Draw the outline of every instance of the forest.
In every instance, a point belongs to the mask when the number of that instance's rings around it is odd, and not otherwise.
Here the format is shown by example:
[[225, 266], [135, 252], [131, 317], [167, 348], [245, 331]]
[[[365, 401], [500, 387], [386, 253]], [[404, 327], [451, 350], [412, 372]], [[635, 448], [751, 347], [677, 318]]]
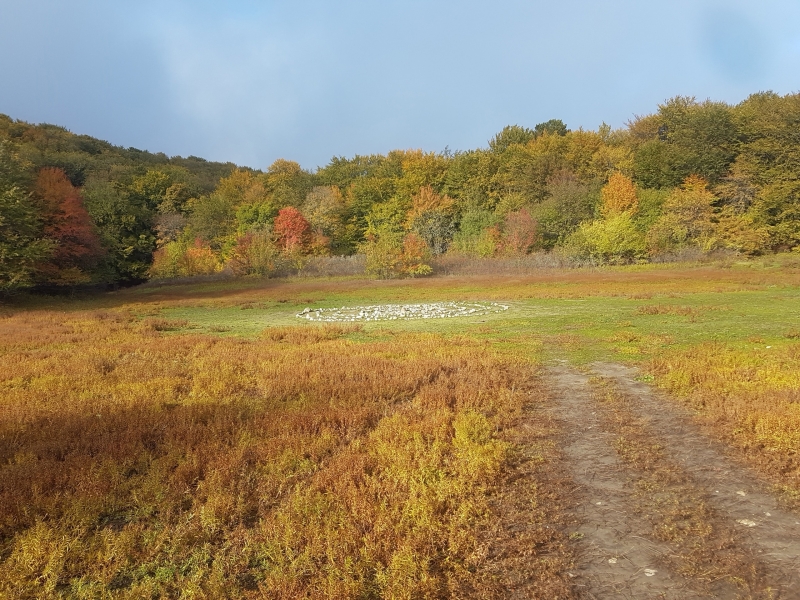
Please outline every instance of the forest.
[[85, 286], [127, 285], [151, 279], [210, 274], [226, 270], [238, 276], [268, 276], [288, 267], [301, 269], [309, 257], [362, 254], [369, 275], [382, 278], [430, 274], [432, 258], [446, 253], [475, 257], [513, 257], [535, 252], [555, 252], [568, 259], [599, 264], [620, 264], [691, 257], [721, 250], [746, 256], [800, 250], [800, 94], [761, 92], [735, 105], [678, 96], [659, 105], [653, 114], [637, 116], [617, 131], [604, 124], [594, 131], [571, 129], [555, 118], [532, 127], [509, 125], [489, 140], [486, 148], [463, 151], [394, 150], [385, 155], [335, 157], [312, 173], [291, 160], [279, 159], [263, 171], [189, 157], [183, 158], [120, 147], [52, 125], [34, 125], [0, 114], [0, 293], [27, 288], [47, 290]]

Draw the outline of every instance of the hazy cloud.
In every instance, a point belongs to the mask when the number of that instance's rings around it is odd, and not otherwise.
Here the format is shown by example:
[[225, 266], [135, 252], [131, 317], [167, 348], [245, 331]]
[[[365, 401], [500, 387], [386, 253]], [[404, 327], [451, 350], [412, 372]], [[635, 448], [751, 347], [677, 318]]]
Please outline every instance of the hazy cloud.
[[717, 7], [704, 11], [703, 20], [704, 47], [712, 63], [721, 74], [734, 82], [754, 82], [766, 74], [769, 66], [770, 53], [767, 38], [753, 18], [742, 12], [728, 7]]
[[800, 19], [800, 4], [792, 0], [727, 0], [673, 0], [668, 4], [635, 0], [565, 0], [555, 3], [538, 0], [386, 0], [380, 3], [364, 0], [232, 0], [142, 0], [136, 3], [116, 3], [105, 0], [0, 0], [0, 112], [34, 122], [51, 122], [122, 145], [264, 167], [279, 157], [294, 159], [309, 168], [324, 164], [333, 156], [386, 152], [394, 148], [464, 149], [482, 146], [507, 123], [529, 126], [557, 117], [572, 127], [595, 128], [602, 120], [619, 127], [635, 114], [646, 114], [674, 94], [738, 102], [751, 92], [770, 88], [782, 94], [796, 90], [800, 53], [796, 24]]

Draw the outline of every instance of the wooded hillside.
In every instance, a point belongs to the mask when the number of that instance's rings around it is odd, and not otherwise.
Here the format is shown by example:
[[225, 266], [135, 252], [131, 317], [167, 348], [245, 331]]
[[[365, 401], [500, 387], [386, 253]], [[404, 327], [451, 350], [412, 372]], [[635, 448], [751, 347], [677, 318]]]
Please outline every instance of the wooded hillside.
[[635, 118], [624, 129], [570, 130], [558, 119], [531, 127], [507, 126], [481, 149], [430, 154], [419, 150], [396, 150], [384, 155], [336, 157], [313, 173], [288, 160], [277, 160], [264, 171], [119, 147], [51, 125], [32, 125], [0, 115], [0, 291], [22, 287], [133, 282], [147, 278], [211, 273], [228, 267], [238, 274], [270, 275], [282, 262], [300, 266], [308, 255], [365, 253], [368, 272], [381, 277], [426, 274], [430, 256], [450, 252], [484, 257], [554, 250], [578, 258], [617, 263], [725, 249], [747, 255], [800, 249], [800, 95], [754, 94], [738, 105], [676, 97], [659, 106], [654, 114]]

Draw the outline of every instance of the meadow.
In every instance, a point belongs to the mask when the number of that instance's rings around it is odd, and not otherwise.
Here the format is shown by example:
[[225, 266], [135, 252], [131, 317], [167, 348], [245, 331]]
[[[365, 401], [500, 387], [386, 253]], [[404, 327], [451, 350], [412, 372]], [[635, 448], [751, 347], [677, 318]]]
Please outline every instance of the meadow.
[[[564, 424], [547, 416], [553, 396], [542, 374], [557, 360], [581, 371], [600, 361], [636, 366], [639, 380], [663, 391], [666, 401], [689, 409], [699, 428], [766, 483], [792, 511], [800, 502], [800, 255], [786, 254], [756, 260], [537, 271], [529, 274], [372, 281], [357, 278], [253, 279], [178, 285], [150, 284], [87, 298], [19, 297], [0, 308], [0, 598], [397, 598], [502, 597], [513, 584], [541, 598], [582, 597], [570, 574], [581, 561], [581, 545], [559, 444]], [[295, 317], [302, 309], [438, 301], [503, 302], [508, 311], [453, 319], [330, 324], [307, 323]], [[501, 549], [519, 547], [519, 523], [508, 523], [511, 505], [524, 507], [526, 546], [515, 563]]]

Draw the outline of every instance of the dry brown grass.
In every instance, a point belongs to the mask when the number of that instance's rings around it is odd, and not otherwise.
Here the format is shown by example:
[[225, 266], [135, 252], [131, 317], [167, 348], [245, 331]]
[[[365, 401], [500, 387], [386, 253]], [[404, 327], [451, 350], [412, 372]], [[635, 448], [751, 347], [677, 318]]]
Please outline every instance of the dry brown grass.
[[486, 555], [481, 536], [493, 514], [491, 498], [510, 464], [514, 446], [509, 437], [529, 393], [530, 364], [494, 354], [484, 345], [466, 339], [417, 334], [390, 335], [382, 341], [356, 342], [346, 338], [358, 329], [350, 326], [302, 327], [271, 330], [255, 340], [196, 335], [176, 330], [184, 323], [134, 320], [119, 310], [87, 312], [35, 311], [8, 316], [0, 322], [0, 533], [0, 596], [9, 598], [188, 597], [445, 598], [481, 575]]
[[[411, 280], [390, 280], [378, 282], [364, 279], [340, 280], [293, 279], [286, 281], [271, 280], [232, 282], [214, 287], [192, 286], [167, 286], [146, 288], [148, 303], [163, 301], [174, 307], [196, 305], [200, 300], [214, 306], [236, 306], [248, 303], [260, 303], [268, 300], [310, 304], [332, 293], [353, 298], [361, 296], [374, 300], [400, 301], [412, 298], [416, 301], [439, 300], [512, 300], [534, 298], [582, 298], [596, 296], [607, 296], [645, 299], [660, 295], [678, 297], [693, 293], [754, 290], [776, 285], [800, 286], [800, 269], [733, 269], [710, 265], [694, 267], [679, 266], [664, 268], [630, 269], [576, 269], [564, 270], [550, 269], [518, 275], [500, 275], [493, 273], [484, 275], [444, 276]], [[140, 291], [119, 294], [118, 301], [133, 302]]]
[[672, 315], [693, 317], [699, 314], [700, 311], [696, 308], [685, 306], [663, 305], [647, 305], [638, 307], [636, 313], [644, 315]]

